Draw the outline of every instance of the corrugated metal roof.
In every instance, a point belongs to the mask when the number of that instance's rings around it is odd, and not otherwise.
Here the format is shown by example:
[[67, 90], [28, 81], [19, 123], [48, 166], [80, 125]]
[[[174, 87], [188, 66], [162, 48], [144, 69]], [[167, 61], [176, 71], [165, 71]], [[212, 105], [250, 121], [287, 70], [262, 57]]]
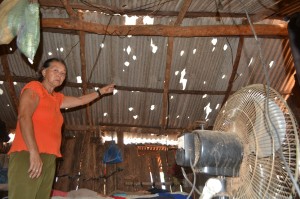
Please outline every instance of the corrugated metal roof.
[[[104, 97], [100, 100], [90, 105], [92, 125], [124, 125], [160, 128], [163, 106], [163, 94], [167, 57], [168, 38], [155, 36], [115, 36], [85, 33], [86, 77], [91, 84], [100, 85], [114, 82], [118, 87], [127, 89], [120, 89], [115, 95]], [[212, 126], [222, 104], [237, 54], [238, 45], [240, 38], [236, 37], [193, 37], [189, 38], [174, 38], [173, 55], [171, 65], [169, 90], [184, 90], [180, 79], [186, 79], [186, 91], [203, 91], [203, 94], [187, 94], [169, 93], [167, 120], [168, 128], [181, 129], [188, 128], [198, 120], [207, 120], [209, 126]], [[237, 76], [233, 84], [232, 91], [253, 83], [267, 83], [259, 54], [260, 47], [269, 74], [271, 86], [277, 90], [287, 93], [291, 92], [294, 83], [293, 76], [295, 72], [288, 38], [259, 38], [257, 43], [254, 37], [246, 37], [244, 41], [240, 59], [238, 65]], [[77, 76], [81, 76], [80, 39], [77, 34], [69, 34], [50, 31], [42, 32], [40, 46], [33, 65], [29, 64], [25, 57], [16, 50], [7, 56], [12, 76], [31, 77], [37, 77], [38, 68], [45, 59], [52, 57], [60, 57], [65, 59], [68, 70], [68, 81], [76, 84]], [[245, 7], [251, 15], [264, 11], [264, 5], [273, 6], [273, 1], [267, 0], [258, 2], [253, 0], [241, 3], [241, 1], [193, 1], [188, 12], [216, 12], [216, 2], [220, 2], [219, 11], [226, 13], [243, 13]], [[167, 1], [159, 5], [151, 1], [102, 1], [103, 4], [125, 9], [139, 8], [143, 5], [155, 6], [159, 11], [174, 11], [179, 12], [183, 1]], [[222, 18], [218, 20], [213, 17], [184, 18], [181, 26], [222, 25], [242, 24], [245, 18]], [[7, 83], [0, 84], [4, 94], [0, 96], [1, 118], [12, 128], [15, 124], [17, 116], [7, 105], [12, 106]], [[85, 21], [112, 25], [124, 25], [124, 16], [113, 16], [109, 23], [111, 17], [100, 12], [84, 11], [83, 16]], [[66, 125], [87, 125], [85, 108], [63, 110]], [[60, 8], [43, 8], [41, 10], [43, 18], [68, 18], [66, 11]], [[61, 91], [66, 95], [80, 96], [83, 90], [78, 86], [66, 87]], [[154, 19], [154, 24], [169, 25], [177, 19], [173, 16], [165, 17], [160, 16]], [[24, 83], [19, 82], [15, 87], [18, 97]], [[294, 9], [284, 9], [283, 14], [290, 14]], [[209, 104], [212, 110], [207, 117], [206, 108]], [[220, 91], [224, 94], [205, 94], [209, 92]], [[277, 23], [274, 19], [263, 23]], [[1, 65], [0, 75], [5, 76]], [[94, 88], [89, 88], [87, 92], [92, 92]], [[99, 61], [95, 62], [99, 55]], [[70, 1], [77, 3], [81, 1]], [[213, 43], [213, 39], [218, 42]]]

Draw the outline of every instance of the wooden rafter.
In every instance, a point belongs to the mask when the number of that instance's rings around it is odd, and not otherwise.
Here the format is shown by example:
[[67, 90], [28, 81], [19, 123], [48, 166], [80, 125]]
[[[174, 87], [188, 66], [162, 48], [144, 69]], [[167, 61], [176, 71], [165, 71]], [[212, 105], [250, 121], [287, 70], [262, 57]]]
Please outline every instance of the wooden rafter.
[[[250, 25], [205, 25], [201, 26], [185, 27], [165, 25], [154, 25], [150, 26], [140, 25], [111, 25], [109, 26], [98, 23], [87, 22], [79, 20], [74, 19], [50, 18], [40, 20], [43, 28], [51, 28], [71, 30], [75, 30], [104, 35], [104, 34], [108, 35], [125, 36], [129, 35], [138, 36], [154, 36], [177, 37], [204, 37], [208, 36], [215, 37], [238, 36], [253, 37], [253, 33], [251, 29]], [[287, 26], [285, 25], [264, 25], [258, 24], [253, 26], [258, 37], [288, 37]]]
[[16, 114], [18, 109], [18, 107], [17, 109], [19, 102], [16, 93], [13, 83], [13, 78], [10, 73], [9, 65], [7, 57], [7, 55], [2, 55], [1, 57], [1, 61], [3, 68], [5, 76], [3, 77], [4, 81], [8, 82], [9, 88], [9, 94], [12, 99], [13, 102], [12, 105], [15, 112]]
[[[163, 97], [163, 103], [161, 121], [161, 128], [163, 132], [166, 128], [167, 130], [167, 123], [168, 119], [167, 118], [169, 117], [168, 112], [169, 102], [168, 104], [169, 90], [170, 78], [171, 74], [171, 70], [173, 55], [174, 37], [169, 37], [168, 40], [167, 55], [166, 66], [165, 75]], [[183, 4], [180, 12], [174, 24], [174, 26], [179, 26], [182, 22], [187, 11], [192, 1], [193, 0], [185, 0]]]
[[233, 84], [236, 78], [238, 68], [242, 52], [242, 50], [244, 42], [244, 38], [242, 37], [240, 37], [239, 41], [236, 55], [232, 70], [231, 76], [228, 83], [226, 94], [224, 97], [222, 104], [222, 107], [232, 92], [232, 90]]
[[70, 4], [69, 0], [61, 0], [62, 3], [66, 10], [68, 14], [71, 18], [78, 18], [78, 16], [76, 12], [75, 13], [71, 5]]

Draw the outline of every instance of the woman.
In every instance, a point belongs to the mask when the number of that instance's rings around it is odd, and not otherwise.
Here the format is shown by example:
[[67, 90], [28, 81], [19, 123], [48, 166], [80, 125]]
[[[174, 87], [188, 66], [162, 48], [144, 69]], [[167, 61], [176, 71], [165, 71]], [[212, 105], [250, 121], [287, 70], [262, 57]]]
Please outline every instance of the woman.
[[41, 82], [33, 81], [24, 86], [21, 92], [15, 139], [9, 152], [10, 156], [8, 175], [9, 199], [49, 199], [55, 172], [55, 163], [56, 157], [61, 157], [60, 149], [61, 139], [61, 129], [63, 122], [63, 117], [59, 109], [70, 108], [87, 104], [105, 94], [112, 93], [114, 88], [114, 84], [107, 85], [95, 92], [79, 97], [65, 96], [61, 93], [55, 92], [54, 89], [62, 85], [65, 80], [67, 72], [64, 61], [56, 58], [46, 60], [41, 71], [42, 77]]

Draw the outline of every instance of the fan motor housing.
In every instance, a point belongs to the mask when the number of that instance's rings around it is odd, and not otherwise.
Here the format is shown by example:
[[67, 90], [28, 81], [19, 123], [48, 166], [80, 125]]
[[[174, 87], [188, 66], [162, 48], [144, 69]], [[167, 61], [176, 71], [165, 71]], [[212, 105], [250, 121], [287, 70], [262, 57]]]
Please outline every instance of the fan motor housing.
[[[200, 130], [196, 130], [191, 133], [183, 135], [184, 143], [189, 143], [182, 147], [178, 148], [176, 155], [176, 163], [181, 166], [189, 166], [193, 165], [196, 172], [204, 173], [212, 175], [221, 176], [238, 176], [243, 155], [243, 148], [241, 143], [236, 135], [232, 133], [214, 131]], [[194, 152], [187, 152], [192, 151]]]

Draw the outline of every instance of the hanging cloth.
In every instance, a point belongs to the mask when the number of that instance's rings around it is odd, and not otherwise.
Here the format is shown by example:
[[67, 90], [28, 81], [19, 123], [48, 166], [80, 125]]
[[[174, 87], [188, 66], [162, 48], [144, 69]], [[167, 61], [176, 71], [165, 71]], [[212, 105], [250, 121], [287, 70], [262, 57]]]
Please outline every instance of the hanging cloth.
[[113, 164], [123, 162], [123, 160], [122, 156], [121, 151], [116, 144], [115, 141], [112, 141], [107, 150], [105, 151], [103, 159], [103, 162], [107, 164]]

